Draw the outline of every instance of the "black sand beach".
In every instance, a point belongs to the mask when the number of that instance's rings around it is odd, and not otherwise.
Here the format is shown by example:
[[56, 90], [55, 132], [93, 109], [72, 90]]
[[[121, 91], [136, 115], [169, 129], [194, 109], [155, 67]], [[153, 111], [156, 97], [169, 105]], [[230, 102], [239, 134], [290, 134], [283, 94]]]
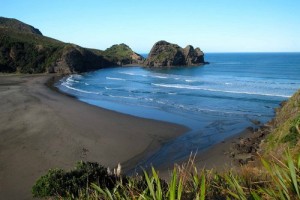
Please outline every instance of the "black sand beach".
[[31, 188], [37, 178], [44, 174], [51, 168], [60, 168], [69, 169], [73, 167], [77, 161], [81, 160], [98, 162], [105, 166], [114, 167], [119, 163], [125, 163], [123, 167], [124, 171], [133, 167], [139, 159], [146, 156], [161, 146], [162, 143], [185, 132], [186, 128], [178, 125], [139, 118], [103, 109], [83, 103], [73, 98], [50, 89], [44, 84], [53, 76], [49, 75], [0, 75], [0, 82], [0, 171], [0, 193], [1, 199], [31, 199]]

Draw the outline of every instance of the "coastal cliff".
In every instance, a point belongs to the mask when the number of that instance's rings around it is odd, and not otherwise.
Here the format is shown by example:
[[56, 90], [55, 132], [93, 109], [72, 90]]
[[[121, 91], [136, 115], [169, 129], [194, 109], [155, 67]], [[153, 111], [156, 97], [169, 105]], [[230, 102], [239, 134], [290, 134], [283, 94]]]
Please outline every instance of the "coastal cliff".
[[144, 58], [130, 49], [127, 45], [123, 44], [113, 46], [104, 51], [93, 49], [84, 48], [74, 44], [65, 43], [45, 36], [36, 28], [15, 19], [0, 17], [0, 72], [9, 73], [80, 73], [112, 66], [119, 66], [129, 64], [138, 64], [143, 62]]
[[160, 41], [154, 44], [147, 59], [135, 52], [131, 48], [125, 44], [114, 45], [104, 51], [95, 49], [84, 48], [74, 44], [65, 43], [45, 36], [36, 28], [15, 19], [0, 17], [0, 72], [9, 73], [60, 73], [64, 74], [73, 73], [80, 73], [112, 66], [135, 65], [150, 67], [195, 66], [205, 64], [204, 58], [204, 54], [201, 50], [190, 45], [184, 48], [174, 44], [164, 41]]
[[156, 43], [155, 43], [150, 52], [149, 55], [144, 64], [149, 67], [163, 67], [165, 66], [169, 67], [174, 66], [195, 66], [205, 64], [204, 57], [204, 53], [198, 48], [194, 49], [194, 47], [190, 45], [184, 48], [182, 48], [176, 44], [174, 44], [164, 41], [160, 41]]
[[92, 51], [88, 49], [80, 47], [80, 46], [72, 44], [66, 44], [62, 49], [58, 58], [48, 67], [47, 72], [50, 73], [61, 73], [65, 74], [68, 73], [81, 72], [85, 72], [99, 69], [114, 65], [116, 64], [106, 58], [100, 53], [96, 50]]

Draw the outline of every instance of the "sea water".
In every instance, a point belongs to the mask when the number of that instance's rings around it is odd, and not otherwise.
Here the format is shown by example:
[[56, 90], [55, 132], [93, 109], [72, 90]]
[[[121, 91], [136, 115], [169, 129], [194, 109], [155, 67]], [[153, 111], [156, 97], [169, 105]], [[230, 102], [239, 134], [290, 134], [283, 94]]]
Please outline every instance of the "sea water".
[[255, 126], [253, 122], [259, 121], [264, 124], [274, 116], [274, 108], [279, 107], [280, 102], [289, 99], [300, 87], [300, 53], [207, 53], [204, 58], [211, 64], [202, 66], [166, 68], [162, 69], [152, 69], [141, 67], [115, 67], [77, 75], [71, 75], [61, 80], [56, 86], [61, 90], [75, 96], [80, 100], [90, 104], [116, 111], [140, 117], [165, 121], [183, 125], [190, 128], [190, 131], [164, 144], [162, 148], [145, 160], [141, 161], [142, 165], [152, 164], [158, 166], [163, 164], [176, 162], [187, 158], [191, 152], [201, 151], [223, 140], [240, 132], [250, 126]]

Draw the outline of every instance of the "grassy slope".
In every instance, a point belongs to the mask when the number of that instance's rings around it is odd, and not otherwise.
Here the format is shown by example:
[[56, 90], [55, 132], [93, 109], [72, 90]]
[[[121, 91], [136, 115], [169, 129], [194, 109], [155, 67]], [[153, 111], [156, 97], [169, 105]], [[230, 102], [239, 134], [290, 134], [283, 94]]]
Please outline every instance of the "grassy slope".
[[300, 149], [300, 144], [299, 142], [300, 134], [299, 130], [300, 126], [300, 89], [286, 102], [284, 102], [282, 107], [277, 110], [276, 116], [271, 123], [274, 127], [271, 133], [263, 143], [262, 141], [261, 149], [265, 154], [270, 155], [282, 156], [288, 148], [291, 150], [292, 154], [298, 154]]

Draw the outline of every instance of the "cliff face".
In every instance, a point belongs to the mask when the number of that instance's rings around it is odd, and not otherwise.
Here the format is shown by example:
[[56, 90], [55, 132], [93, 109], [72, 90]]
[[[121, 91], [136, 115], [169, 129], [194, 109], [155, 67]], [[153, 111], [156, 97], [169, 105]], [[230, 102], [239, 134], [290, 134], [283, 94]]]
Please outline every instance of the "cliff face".
[[58, 58], [47, 70], [48, 73], [61, 73], [65, 74], [68, 73], [81, 72], [85, 72], [99, 69], [114, 65], [114, 63], [108, 60], [101, 55], [96, 55], [98, 54], [92, 51], [73, 44], [67, 44], [69, 45], [65, 45], [61, 52], [59, 57]]
[[193, 46], [189, 45], [185, 48], [184, 49], [177, 45], [164, 41], [160, 41], [156, 43], [155, 43], [151, 50], [149, 55], [145, 62], [143, 63], [147, 66], [152, 67], [161, 67], [165, 66], [169, 67], [174, 66], [191, 66], [205, 64], [204, 59], [204, 55], [202, 51], [198, 48], [194, 49]]
[[189, 66], [202, 64], [206, 63], [204, 61], [204, 53], [198, 48], [194, 49], [193, 46], [189, 45], [188, 46], [183, 49], [183, 50], [185, 57], [185, 61], [186, 65], [190, 65]]

